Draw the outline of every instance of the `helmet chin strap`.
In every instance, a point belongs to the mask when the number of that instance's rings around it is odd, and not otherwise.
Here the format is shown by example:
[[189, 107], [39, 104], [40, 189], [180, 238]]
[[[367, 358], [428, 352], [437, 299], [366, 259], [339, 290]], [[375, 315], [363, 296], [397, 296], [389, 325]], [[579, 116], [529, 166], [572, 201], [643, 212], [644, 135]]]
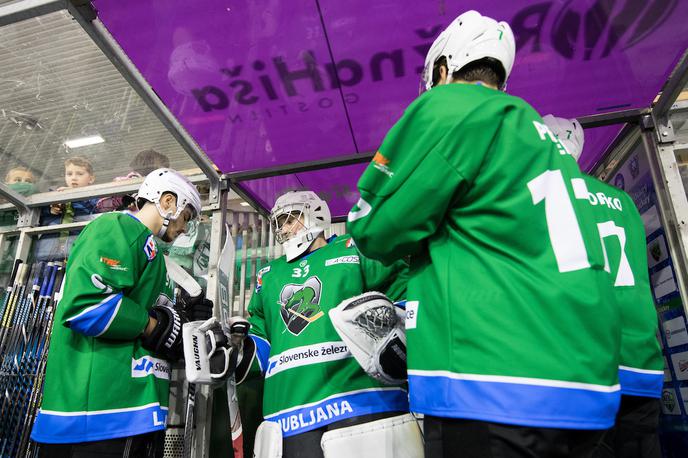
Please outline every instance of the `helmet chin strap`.
[[170, 212], [165, 213], [158, 202], [156, 202], [156, 207], [160, 216], [163, 218], [162, 224], [160, 229], [157, 233], [156, 236], [162, 240], [167, 241], [164, 237], [165, 236], [170, 222], [173, 220], [172, 217], [173, 214]]

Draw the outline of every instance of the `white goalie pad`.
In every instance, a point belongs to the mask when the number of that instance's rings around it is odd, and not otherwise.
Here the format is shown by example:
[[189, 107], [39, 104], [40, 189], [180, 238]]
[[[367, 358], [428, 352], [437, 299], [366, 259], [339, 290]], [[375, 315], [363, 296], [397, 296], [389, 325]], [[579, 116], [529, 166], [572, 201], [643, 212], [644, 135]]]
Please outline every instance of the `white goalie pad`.
[[282, 432], [279, 423], [268, 421], [263, 421], [257, 429], [255, 438], [253, 458], [281, 458], [283, 453], [282, 446]]
[[354, 357], [361, 366], [370, 376], [383, 383], [391, 385], [397, 385], [405, 382], [407, 378], [406, 367], [406, 341], [404, 324], [405, 320], [405, 312], [397, 307], [383, 294], [378, 292], [367, 292], [345, 300], [329, 312], [332, 324], [342, 340], [348, 347]]
[[397, 416], [325, 432], [322, 437], [321, 444], [325, 458], [393, 458], [424, 458], [424, 452], [423, 441], [419, 425], [411, 414]]
[[230, 346], [229, 341], [217, 319], [213, 317], [206, 321], [196, 321], [185, 323], [182, 327], [186, 377], [189, 383], [213, 385], [222, 382], [229, 376], [236, 366], [236, 354]]

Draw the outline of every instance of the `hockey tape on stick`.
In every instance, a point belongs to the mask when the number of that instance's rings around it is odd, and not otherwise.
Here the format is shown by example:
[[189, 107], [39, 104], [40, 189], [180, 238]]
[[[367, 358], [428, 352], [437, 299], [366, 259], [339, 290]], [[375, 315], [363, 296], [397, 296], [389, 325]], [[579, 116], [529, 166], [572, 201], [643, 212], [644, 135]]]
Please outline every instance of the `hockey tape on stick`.
[[177, 285], [183, 289], [192, 297], [197, 297], [201, 295], [203, 291], [201, 287], [195, 279], [185, 270], [178, 264], [170, 259], [166, 254], [164, 257], [168, 275]]

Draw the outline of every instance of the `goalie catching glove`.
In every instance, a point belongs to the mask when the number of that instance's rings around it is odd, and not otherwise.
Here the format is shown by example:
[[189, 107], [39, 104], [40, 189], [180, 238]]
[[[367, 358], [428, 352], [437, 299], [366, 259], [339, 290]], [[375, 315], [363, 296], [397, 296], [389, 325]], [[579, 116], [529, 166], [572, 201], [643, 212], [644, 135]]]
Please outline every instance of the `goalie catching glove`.
[[183, 324], [183, 337], [186, 377], [190, 383], [214, 385], [222, 382], [236, 370], [242, 359], [242, 344], [250, 326], [247, 321], [242, 319], [238, 322], [230, 323], [229, 330], [229, 335], [226, 334], [218, 320], [213, 317], [206, 321], [195, 321]]
[[329, 312], [333, 326], [354, 357], [361, 366], [370, 376], [383, 383], [391, 385], [403, 384], [407, 380], [406, 359], [405, 312], [393, 304], [384, 294], [377, 292], [367, 292], [345, 300]]

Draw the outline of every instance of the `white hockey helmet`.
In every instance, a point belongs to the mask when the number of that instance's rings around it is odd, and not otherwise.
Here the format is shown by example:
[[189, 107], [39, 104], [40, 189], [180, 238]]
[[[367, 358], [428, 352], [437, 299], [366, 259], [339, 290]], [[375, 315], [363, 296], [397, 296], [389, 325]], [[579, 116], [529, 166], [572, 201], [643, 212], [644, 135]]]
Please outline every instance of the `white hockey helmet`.
[[447, 82], [451, 82], [453, 73], [461, 69], [470, 63], [484, 59], [492, 59], [498, 62], [501, 66], [503, 80], [500, 85], [499, 89], [504, 90], [515, 60], [515, 38], [509, 25], [505, 22], [498, 22], [493, 19], [482, 15], [476, 11], [470, 10], [457, 17], [438, 37], [432, 45], [426, 56], [422, 78], [425, 90], [433, 88], [433, 71], [435, 63], [442, 56], [446, 57], [448, 72]]
[[[200, 215], [201, 209], [201, 201], [199, 193], [195, 185], [190, 182], [185, 176], [174, 170], [167, 168], [160, 168], [153, 171], [147, 175], [140, 187], [137, 196], [137, 206], [140, 199], [144, 199], [154, 204], [163, 220], [163, 224], [157, 236], [162, 238], [166, 231], [170, 221], [176, 220], [187, 205], [192, 211], [192, 218], [196, 218]], [[160, 205], [160, 199], [165, 192], [173, 193], [177, 199], [176, 211], [174, 214], [170, 212], [165, 212]]]
[[[319, 198], [313, 191], [290, 191], [278, 197], [271, 211], [270, 222], [277, 241], [283, 246], [287, 261], [291, 261], [305, 252], [313, 242], [331, 224], [331, 217], [329, 208], [326, 202]], [[285, 223], [293, 218], [300, 219], [302, 227], [294, 233], [284, 233], [283, 228]]]
[[582, 127], [578, 121], [574, 118], [570, 119], [556, 117], [550, 114], [543, 117], [545, 123], [553, 134], [572, 156], [578, 161], [583, 150], [584, 144], [584, 132]]

